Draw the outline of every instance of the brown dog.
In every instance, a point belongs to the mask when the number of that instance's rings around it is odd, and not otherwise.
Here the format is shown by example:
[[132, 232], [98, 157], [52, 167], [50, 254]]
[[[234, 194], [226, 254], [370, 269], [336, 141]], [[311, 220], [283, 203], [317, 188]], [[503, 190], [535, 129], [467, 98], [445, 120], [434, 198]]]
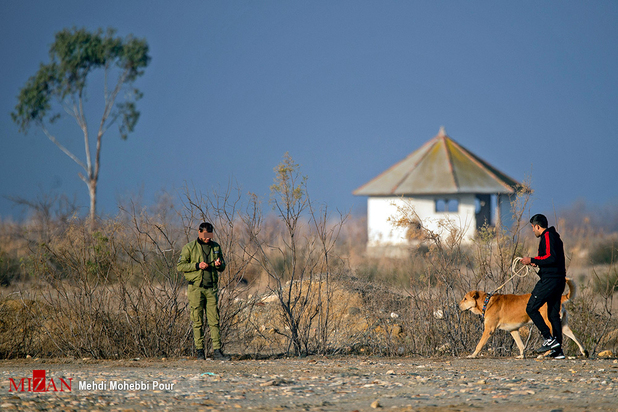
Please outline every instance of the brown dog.
[[[481, 338], [474, 352], [467, 358], [475, 358], [486, 343], [493, 332], [497, 329], [509, 331], [519, 348], [520, 354], [517, 358], [524, 358], [524, 345], [518, 330], [527, 323], [531, 323], [531, 319], [526, 312], [526, 307], [531, 294], [517, 295], [511, 294], [499, 295], [492, 295], [487, 303], [485, 300], [488, 294], [481, 291], [469, 291], [458, 305], [462, 311], [469, 310], [474, 314], [484, 315], [484, 330]], [[562, 334], [572, 339], [578, 346], [582, 355], [587, 357], [588, 353], [577, 339], [568, 325], [568, 317], [566, 309], [562, 306], [561, 314]], [[567, 277], [567, 283], [569, 290], [567, 294], [562, 296], [561, 301], [562, 305], [570, 299], [575, 297], [576, 289], [575, 284]], [[552, 330], [547, 317], [547, 303], [540, 308], [541, 315]], [[485, 313], [482, 312], [485, 303]]]

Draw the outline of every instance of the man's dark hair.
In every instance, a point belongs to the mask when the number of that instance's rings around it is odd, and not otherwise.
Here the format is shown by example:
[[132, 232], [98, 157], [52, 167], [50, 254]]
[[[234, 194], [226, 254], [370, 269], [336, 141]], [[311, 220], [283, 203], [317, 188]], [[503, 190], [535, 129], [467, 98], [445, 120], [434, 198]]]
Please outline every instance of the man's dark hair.
[[538, 225], [542, 228], [548, 228], [548, 221], [546, 217], [544, 215], [540, 214], [535, 214], [537, 215], [532, 216], [529, 222], [533, 225]]
[[212, 224], [207, 222], [202, 222], [199, 227], [199, 231], [201, 232], [205, 231], [211, 233], [213, 232], [214, 228]]

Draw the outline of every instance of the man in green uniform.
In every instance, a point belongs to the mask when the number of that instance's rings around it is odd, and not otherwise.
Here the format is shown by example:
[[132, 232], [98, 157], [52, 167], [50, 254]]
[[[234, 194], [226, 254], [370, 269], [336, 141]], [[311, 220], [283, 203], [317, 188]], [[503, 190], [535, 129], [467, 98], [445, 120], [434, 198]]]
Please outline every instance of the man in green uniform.
[[220, 245], [213, 241], [213, 225], [205, 221], [199, 226], [197, 239], [185, 245], [182, 249], [177, 268], [178, 272], [183, 272], [188, 284], [188, 298], [190, 306], [190, 317], [193, 324], [194, 339], [198, 359], [205, 359], [204, 344], [204, 311], [205, 309], [214, 352], [212, 357], [216, 360], [230, 360], [229, 356], [224, 355], [221, 349], [218, 303], [218, 272], [222, 272], [226, 268]]

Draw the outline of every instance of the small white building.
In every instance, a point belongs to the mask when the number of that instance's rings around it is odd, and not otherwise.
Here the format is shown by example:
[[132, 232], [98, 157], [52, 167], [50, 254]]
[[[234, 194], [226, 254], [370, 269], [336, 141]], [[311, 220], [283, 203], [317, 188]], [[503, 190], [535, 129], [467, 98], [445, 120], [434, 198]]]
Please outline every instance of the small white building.
[[463, 231], [464, 242], [470, 242], [474, 237], [477, 229], [486, 224], [495, 225], [499, 222], [504, 225], [511, 225], [511, 211], [510, 202], [520, 183], [504, 174], [451, 139], [441, 126], [439, 133], [420, 148], [376, 177], [354, 191], [353, 195], [368, 196], [367, 216], [368, 232], [368, 248], [387, 246], [402, 246], [409, 242], [405, 228], [395, 228], [388, 218], [397, 217], [399, 207], [413, 208], [422, 226], [434, 232], [441, 233], [441, 223], [446, 219]]

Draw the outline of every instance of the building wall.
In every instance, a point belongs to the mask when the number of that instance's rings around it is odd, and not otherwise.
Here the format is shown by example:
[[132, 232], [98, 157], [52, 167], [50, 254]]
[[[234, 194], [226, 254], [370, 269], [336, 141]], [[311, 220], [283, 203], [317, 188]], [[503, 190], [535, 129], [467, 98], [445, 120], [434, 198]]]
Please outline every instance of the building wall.
[[513, 213], [511, 202], [515, 199], [514, 195], [502, 194], [497, 196], [497, 214], [499, 211], [500, 221], [500, 226], [508, 228], [514, 224]]
[[[398, 206], [402, 208], [413, 208], [420, 219], [423, 226], [432, 231], [444, 235], [445, 230], [440, 223], [448, 220], [454, 225], [464, 231], [464, 242], [472, 241], [475, 233], [476, 223], [475, 215], [476, 207], [474, 194], [460, 194], [456, 195], [401, 197], [368, 197], [368, 247], [385, 246], [391, 245], [395, 246], [407, 243], [405, 229], [395, 228], [388, 218], [396, 219], [398, 212]], [[457, 199], [459, 203], [458, 212], [436, 212], [436, 199]]]

